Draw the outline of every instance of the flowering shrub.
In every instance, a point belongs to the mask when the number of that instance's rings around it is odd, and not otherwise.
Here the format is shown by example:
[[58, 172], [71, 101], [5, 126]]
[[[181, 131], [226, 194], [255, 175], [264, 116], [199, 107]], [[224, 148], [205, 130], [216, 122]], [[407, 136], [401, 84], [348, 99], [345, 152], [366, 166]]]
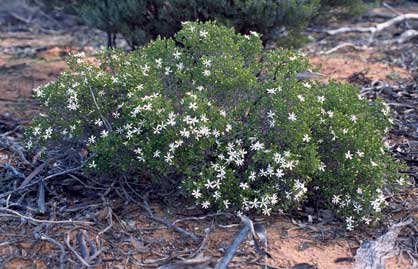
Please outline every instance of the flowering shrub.
[[357, 88], [349, 85], [333, 83], [325, 85], [312, 81], [298, 81], [297, 74], [310, 68], [307, 59], [295, 52], [281, 49], [264, 52], [258, 33], [247, 35], [237, 34], [231, 29], [211, 23], [185, 23], [174, 39], [157, 39], [137, 51], [126, 53], [116, 51], [103, 53], [95, 63], [79, 54], [69, 58], [70, 71], [63, 73], [58, 80], [34, 90], [46, 113], [36, 120], [29, 132], [29, 146], [40, 144], [87, 148], [91, 157], [85, 167], [95, 173], [124, 174], [143, 182], [149, 182], [181, 189], [192, 196], [201, 207], [247, 211], [253, 210], [269, 216], [273, 210], [284, 211], [299, 207], [306, 202], [315, 201], [321, 206], [331, 208], [346, 219], [347, 227], [351, 229], [362, 222], [367, 224], [378, 216], [385, 203], [383, 187], [399, 181], [399, 165], [384, 150], [383, 138], [390, 124], [388, 105], [380, 102], [371, 103], [359, 97]]

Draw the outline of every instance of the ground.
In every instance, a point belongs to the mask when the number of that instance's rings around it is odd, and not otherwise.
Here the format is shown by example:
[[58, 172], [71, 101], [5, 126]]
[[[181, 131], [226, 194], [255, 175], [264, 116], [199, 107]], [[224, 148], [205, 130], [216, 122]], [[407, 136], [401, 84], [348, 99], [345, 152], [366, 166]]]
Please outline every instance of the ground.
[[[180, 201], [173, 204], [151, 202], [151, 208], [158, 216], [168, 216], [169, 221], [204, 238], [206, 229], [212, 227], [208, 235], [207, 245], [192, 241], [183, 234], [168, 229], [150, 218], [143, 209], [134, 204], [116, 200], [90, 201], [80, 191], [80, 187], [64, 181], [49, 184], [50, 193], [61, 193], [65, 190], [66, 196], [49, 197], [48, 205], [65, 212], [58, 219], [77, 219], [82, 215], [86, 223], [65, 223], [54, 225], [43, 222], [44, 216], [34, 213], [31, 219], [11, 218], [16, 212], [4, 212], [0, 216], [0, 265], [4, 268], [54, 268], [60, 266], [60, 255], [71, 256], [68, 268], [82, 268], [75, 265], [80, 263], [66, 247], [64, 252], [61, 247], [69, 245], [81, 252], [82, 241], [92, 255], [94, 248], [103, 249], [103, 254], [86, 261], [91, 264], [101, 260], [101, 265], [94, 268], [127, 268], [126, 264], [131, 264], [132, 269], [172, 262], [180, 257], [184, 259], [191, 258], [190, 254], [200, 247], [205, 257], [220, 257], [239, 228], [239, 219], [223, 216], [207, 216], [193, 208], [186, 210], [175, 210], [181, 206]], [[84, 51], [92, 55], [100, 48], [100, 34], [81, 40], [80, 36], [64, 31], [50, 33], [27, 31], [17, 32], [4, 29], [0, 32], [0, 121], [1, 133], [12, 130], [8, 135], [19, 138], [22, 132], [11, 127], [29, 124], [34, 115], [38, 113], [37, 106], [31, 98], [33, 88], [55, 79], [67, 66], [64, 59], [69, 52]], [[357, 249], [364, 240], [373, 240], [386, 232], [389, 221], [374, 229], [347, 233], [339, 223], [322, 223], [315, 215], [311, 224], [307, 213], [302, 211], [294, 218], [282, 214], [256, 220], [266, 224], [268, 239], [268, 251], [273, 258], [266, 260], [271, 268], [289, 268], [294, 265], [309, 269], [308, 264], [320, 269], [351, 269]], [[402, 44], [396, 47], [372, 45], [354, 49], [349, 46], [329, 53], [338, 43], [350, 41], [354, 42], [365, 37], [356, 33], [312, 42], [301, 49], [309, 57], [313, 67], [325, 76], [321, 78], [325, 82], [330, 79], [353, 82], [362, 87], [372, 87], [377, 83], [388, 85], [403, 83], [414, 83], [416, 67], [412, 61], [397, 61], [405, 54], [418, 48], [412, 44]], [[393, 199], [388, 215], [392, 216], [391, 220], [396, 221], [407, 217], [418, 218], [417, 208], [418, 192], [417, 187], [411, 187], [408, 191]], [[251, 240], [246, 240], [234, 260], [234, 265], [243, 268], [259, 268], [265, 261], [255, 251]], [[386, 269], [416, 268], [406, 251], [386, 260]], [[12, 151], [0, 148], [0, 165], [17, 161]], [[415, 140], [401, 133], [392, 133], [394, 143], [401, 147]], [[400, 236], [405, 244], [417, 237], [417, 231], [409, 227]], [[418, 4], [398, 8], [399, 12], [418, 12]], [[330, 21], [328, 28], [336, 28], [349, 22]], [[377, 8], [369, 12], [393, 14], [389, 9]], [[92, 184], [91, 193], [101, 190], [100, 184]], [[411, 117], [403, 114], [403, 109], [399, 117], [410, 121]], [[47, 234], [39, 232], [38, 227], [46, 227]], [[352, 24], [371, 24], [376, 23], [359, 21]], [[412, 117], [412, 124], [418, 123], [416, 117]], [[0, 197], [1, 204], [8, 197]], [[398, 208], [397, 204], [403, 204], [402, 210]], [[411, 166], [412, 173], [418, 172]], [[418, 97], [413, 91], [411, 97]], [[412, 164], [417, 157], [412, 156]]]

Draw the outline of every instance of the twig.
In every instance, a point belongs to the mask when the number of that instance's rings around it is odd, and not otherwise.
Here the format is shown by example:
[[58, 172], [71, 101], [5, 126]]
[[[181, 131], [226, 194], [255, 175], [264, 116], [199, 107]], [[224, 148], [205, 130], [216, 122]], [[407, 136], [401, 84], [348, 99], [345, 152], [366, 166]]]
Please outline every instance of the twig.
[[409, 19], [418, 19], [418, 14], [414, 13], [410, 13], [401, 15], [382, 23], [376, 24], [375, 26], [367, 27], [342, 27], [337, 29], [325, 31], [329, 35], [335, 35], [344, 33], [355, 32], [368, 32], [372, 34], [372, 35], [385, 29], [391, 26], [399, 23]]
[[17, 216], [30, 221], [40, 223], [59, 224], [81, 224], [86, 225], [93, 224], [95, 223], [85, 221], [81, 221], [65, 220], [60, 221], [46, 220], [38, 219], [28, 216], [22, 214], [14, 210], [8, 208], [0, 207], [0, 211], [4, 211], [16, 216]]
[[233, 241], [227, 250], [225, 256], [222, 257], [217, 263], [215, 267], [215, 269], [226, 269], [228, 265], [234, 256], [239, 246], [245, 239], [249, 233], [253, 231], [253, 228], [252, 221], [248, 219], [248, 218], [244, 216], [240, 216], [242, 221], [243, 226], [239, 232], [235, 237]]
[[80, 256], [78, 252], [71, 246], [70, 241], [70, 235], [71, 231], [66, 234], [65, 240], [64, 240], [67, 246], [73, 253], [81, 262], [83, 265], [89, 268], [92, 267], [84, 258]]
[[360, 47], [355, 45], [351, 43], [342, 43], [324, 52], [319, 53], [321, 54], [328, 55], [333, 53], [343, 48], [347, 47], [351, 47], [355, 49], [356, 50], [362, 50], [366, 49], [364, 47]]
[[91, 88], [90, 86], [89, 88], [90, 92], [92, 96], [94, 103], [100, 115], [108, 130], [109, 131], [113, 130], [112, 129], [111, 125], [103, 115], [101, 112], [101, 111], [96, 100], [96, 98], [92, 89]]
[[64, 246], [61, 243], [54, 239], [50, 237], [43, 233], [40, 233], [39, 236], [41, 240], [44, 240], [49, 242], [59, 247], [60, 251], [61, 251], [60, 258], [60, 269], [64, 269], [65, 263], [64, 264], [66, 253]]
[[203, 220], [207, 218], [219, 216], [225, 216], [230, 217], [234, 216], [233, 214], [229, 213], [215, 213], [213, 214], [209, 214], [204, 216], [198, 217], [188, 217], [180, 219], [175, 220], [173, 223], [174, 225], [180, 222], [182, 222], [192, 220]]
[[83, 165], [81, 165], [81, 166], [73, 168], [71, 168], [67, 170], [53, 174], [48, 176], [43, 179], [40, 179], [21, 187], [17, 188], [14, 190], [6, 192], [2, 194], [0, 194], [0, 199], [9, 196], [9, 195], [26, 189], [32, 186], [36, 185], [43, 180], [44, 181], [48, 180], [55, 177], [69, 173], [79, 170], [83, 168]]
[[173, 229], [178, 232], [183, 234], [191, 238], [194, 242], [200, 241], [198, 237], [192, 233], [181, 228], [171, 223], [167, 220], [166, 219], [155, 216], [155, 215], [149, 206], [149, 205], [146, 199], [136, 192], [130, 185], [127, 181], [126, 177], [125, 179], [125, 183], [134, 194], [143, 201], [143, 203], [139, 203], [134, 199], [123, 189], [128, 199], [135, 203], [140, 207], [146, 211], [151, 219], [162, 224], [163, 224], [169, 228]]

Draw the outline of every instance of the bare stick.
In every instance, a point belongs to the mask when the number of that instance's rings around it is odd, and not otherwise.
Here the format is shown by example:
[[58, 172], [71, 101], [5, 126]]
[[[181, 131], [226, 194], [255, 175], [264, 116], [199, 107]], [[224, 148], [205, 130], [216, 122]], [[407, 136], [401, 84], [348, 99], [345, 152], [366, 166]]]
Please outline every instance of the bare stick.
[[337, 45], [337, 46], [330, 49], [324, 52], [319, 53], [321, 54], [328, 55], [333, 53], [343, 48], [350, 47], [356, 50], [362, 50], [366, 49], [364, 47], [360, 47], [355, 45], [351, 43], [344, 43]]
[[233, 241], [227, 250], [225, 256], [220, 259], [217, 263], [215, 267], [215, 269], [226, 269], [229, 263], [230, 263], [234, 256], [239, 246], [245, 239], [249, 233], [253, 231], [253, 227], [251, 219], [250, 221], [247, 217], [241, 217], [242, 222], [243, 226], [239, 232], [235, 237]]
[[65, 264], [64, 263], [65, 258], [66, 254], [65, 248], [64, 247], [61, 243], [54, 239], [50, 237], [43, 233], [42, 233], [40, 234], [39, 235], [41, 240], [44, 240], [49, 242], [59, 247], [60, 251], [61, 251], [60, 258], [60, 269], [64, 269]]
[[67, 246], [73, 253], [81, 262], [83, 265], [89, 268], [93, 266], [87, 262], [83, 257], [81, 257], [79, 253], [71, 246], [70, 241], [70, 234], [71, 232], [72, 231], [68, 232], [64, 240]]
[[112, 129], [111, 125], [103, 115], [101, 112], [101, 111], [96, 100], [96, 98], [92, 89], [91, 88], [90, 86], [89, 88], [90, 92], [93, 98], [94, 103], [100, 115], [108, 130], [109, 131], [113, 130]]
[[409, 19], [413, 19], [418, 20], [418, 14], [414, 13], [410, 13], [401, 15], [382, 23], [374, 25], [376, 26], [366, 27], [343, 27], [333, 30], [329, 30], [325, 32], [329, 35], [335, 35], [344, 33], [355, 32], [367, 32], [373, 34], [374, 34], [383, 30], [391, 26], [399, 23]]
[[37, 180], [24, 186], [22, 186], [14, 190], [10, 191], [0, 194], [0, 199], [9, 196], [9, 195], [26, 189], [32, 186], [36, 185], [43, 180], [44, 181], [45, 181], [52, 178], [69, 173], [79, 170], [83, 168], [83, 165], [81, 165], [81, 166], [73, 168], [71, 168], [67, 170], [50, 175], [42, 179]]
[[81, 224], [86, 225], [95, 224], [91, 222], [82, 221], [64, 220], [60, 221], [46, 220], [38, 219], [28, 216], [26, 216], [14, 210], [7, 208], [0, 207], [0, 211], [4, 211], [16, 216], [17, 216], [30, 221], [40, 223], [59, 224]]

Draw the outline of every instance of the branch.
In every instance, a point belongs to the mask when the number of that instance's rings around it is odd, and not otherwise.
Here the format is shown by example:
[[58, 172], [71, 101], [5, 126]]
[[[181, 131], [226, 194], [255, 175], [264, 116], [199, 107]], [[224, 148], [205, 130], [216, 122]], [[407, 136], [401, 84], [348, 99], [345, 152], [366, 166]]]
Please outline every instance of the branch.
[[373, 34], [374, 34], [383, 30], [391, 26], [402, 22], [409, 19], [413, 19], [418, 20], [418, 14], [414, 13], [407, 13], [409, 14], [400, 15], [394, 18], [382, 23], [376, 24], [375, 26], [367, 27], [342, 27], [337, 29], [325, 31], [329, 35], [335, 35], [344, 33], [355, 32], [367, 32]]
[[226, 269], [229, 263], [230, 263], [234, 256], [239, 246], [245, 239], [250, 232], [254, 233], [253, 223], [252, 222], [248, 217], [240, 215], [241, 221], [243, 225], [243, 226], [239, 232], [235, 237], [233, 241], [227, 250], [225, 256], [220, 259], [217, 263], [215, 267], [215, 269]]

